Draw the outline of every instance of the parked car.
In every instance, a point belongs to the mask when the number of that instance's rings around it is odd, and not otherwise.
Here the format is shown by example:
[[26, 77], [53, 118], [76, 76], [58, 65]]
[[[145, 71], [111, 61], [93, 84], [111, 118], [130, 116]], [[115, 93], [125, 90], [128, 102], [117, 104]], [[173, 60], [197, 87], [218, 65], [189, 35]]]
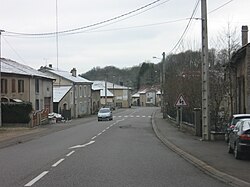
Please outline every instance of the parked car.
[[101, 108], [98, 113], [98, 121], [105, 120], [113, 120], [113, 117], [112, 112], [110, 108]]
[[241, 159], [242, 155], [245, 154], [250, 154], [250, 119], [240, 119], [236, 124], [232, 131], [229, 135], [228, 152], [229, 153], [234, 153], [234, 157], [237, 159]]
[[250, 114], [235, 114], [230, 117], [232, 118], [230, 118], [225, 130], [225, 140], [228, 144], [229, 137], [230, 132], [231, 133], [234, 128], [234, 127], [239, 120], [242, 119], [250, 119]]

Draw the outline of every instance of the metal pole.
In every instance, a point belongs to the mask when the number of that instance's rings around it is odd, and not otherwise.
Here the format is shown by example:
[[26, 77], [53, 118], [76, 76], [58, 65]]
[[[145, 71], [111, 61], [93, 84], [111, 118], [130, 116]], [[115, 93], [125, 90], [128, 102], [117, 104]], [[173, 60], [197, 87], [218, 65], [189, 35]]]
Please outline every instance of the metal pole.
[[201, 5], [202, 25], [202, 123], [203, 127], [202, 132], [202, 139], [205, 140], [210, 140], [210, 125], [209, 106], [209, 71], [208, 52], [208, 42], [207, 23], [207, 5], [206, 0], [201, 0]]
[[[0, 30], [0, 94], [2, 94], [2, 88], [1, 90], [2, 84], [1, 86], [2, 81], [1, 83], [1, 78], [2, 64], [2, 60], [1, 51], [2, 47], [1, 49], [2, 42], [1, 41], [2, 36], [1, 35], [3, 31], [4, 33], [4, 30]], [[0, 128], [2, 125], [2, 111], [1, 100], [0, 102]], [[1, 99], [1, 96], [0, 98]]]
[[105, 108], [107, 105], [107, 77], [105, 77]]
[[166, 108], [166, 84], [165, 86], [166, 82], [166, 74], [165, 59], [165, 52], [163, 52], [162, 55], [163, 56], [162, 61], [163, 70], [162, 75], [162, 80], [163, 90], [162, 88], [163, 94], [162, 92], [163, 96], [163, 101], [162, 103], [163, 107], [162, 105], [163, 109], [163, 118], [165, 119], [167, 117]]

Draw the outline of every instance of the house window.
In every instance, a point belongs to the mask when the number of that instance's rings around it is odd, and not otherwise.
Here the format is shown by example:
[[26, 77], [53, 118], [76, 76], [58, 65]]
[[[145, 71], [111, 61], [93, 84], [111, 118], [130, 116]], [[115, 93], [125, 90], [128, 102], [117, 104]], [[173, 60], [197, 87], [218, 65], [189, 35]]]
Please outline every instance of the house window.
[[38, 110], [39, 110], [39, 99], [36, 99], [35, 104], [35, 109]]
[[12, 93], [15, 93], [16, 91], [16, 80], [14, 79], [12, 79]]
[[78, 96], [78, 86], [75, 86], [75, 98], [79, 97]]
[[7, 94], [7, 79], [1, 79], [1, 93], [3, 93]]
[[18, 93], [23, 93], [24, 91], [24, 80], [18, 80]]
[[79, 89], [79, 97], [82, 98], [82, 86], [80, 86]]
[[72, 105], [74, 100], [73, 96], [73, 92], [71, 90], [70, 95], [71, 100], [70, 102]]
[[87, 95], [87, 89], [85, 85], [84, 87], [84, 97], [88, 96]]
[[39, 79], [35, 79], [35, 92], [38, 93], [39, 93]]
[[88, 97], [91, 97], [91, 88], [92, 87], [88, 86]]

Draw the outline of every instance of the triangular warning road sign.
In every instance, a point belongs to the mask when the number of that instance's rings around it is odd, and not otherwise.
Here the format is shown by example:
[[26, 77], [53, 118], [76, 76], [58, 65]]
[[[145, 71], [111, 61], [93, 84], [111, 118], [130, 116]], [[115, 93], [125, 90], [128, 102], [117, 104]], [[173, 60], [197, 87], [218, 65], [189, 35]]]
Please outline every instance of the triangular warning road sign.
[[180, 94], [175, 104], [175, 106], [188, 106], [187, 102], [185, 100], [183, 95], [181, 94]]

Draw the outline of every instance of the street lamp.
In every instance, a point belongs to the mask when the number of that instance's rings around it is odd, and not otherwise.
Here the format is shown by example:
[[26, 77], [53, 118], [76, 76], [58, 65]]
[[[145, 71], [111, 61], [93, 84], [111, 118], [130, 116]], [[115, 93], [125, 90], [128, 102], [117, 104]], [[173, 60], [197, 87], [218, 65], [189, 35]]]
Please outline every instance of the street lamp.
[[165, 93], [166, 93], [164, 87], [166, 81], [165, 76], [165, 52], [162, 53], [162, 58], [161, 58], [154, 56], [153, 57], [154, 59], [158, 59], [161, 60], [162, 64], [162, 67], [160, 68], [161, 72], [160, 70], [160, 75], [161, 91], [161, 110], [163, 114], [163, 118], [166, 118], [166, 107], [165, 105], [166, 101], [165, 103], [166, 98]]

